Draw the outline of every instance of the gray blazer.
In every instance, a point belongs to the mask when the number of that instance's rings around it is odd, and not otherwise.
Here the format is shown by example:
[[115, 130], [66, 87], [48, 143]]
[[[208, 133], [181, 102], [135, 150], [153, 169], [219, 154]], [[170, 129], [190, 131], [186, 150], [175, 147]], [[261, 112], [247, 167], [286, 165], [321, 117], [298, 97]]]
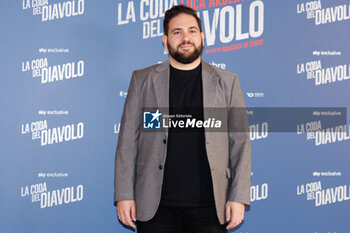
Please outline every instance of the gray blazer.
[[[134, 71], [131, 80], [124, 106], [115, 158], [114, 199], [114, 204], [120, 200], [135, 200], [136, 206], [136, 216], [139, 221], [148, 221], [154, 216], [160, 202], [165, 162], [167, 151], [167, 140], [168, 134], [167, 130], [156, 132], [145, 132], [141, 130], [143, 110], [144, 107], [152, 107], [169, 108], [169, 60], [162, 63], [140, 70]], [[206, 149], [211, 172], [217, 216], [221, 224], [225, 224], [225, 206], [227, 201], [233, 201], [250, 205], [251, 167], [251, 148], [246, 115], [235, 115], [234, 111], [228, 111], [228, 125], [241, 124], [242, 120], [237, 118], [244, 118], [245, 126], [245, 132], [209, 132], [205, 130]], [[236, 74], [212, 66], [202, 60], [203, 108], [216, 107], [245, 107], [244, 101], [238, 77]], [[203, 119], [207, 119], [205, 111]]]

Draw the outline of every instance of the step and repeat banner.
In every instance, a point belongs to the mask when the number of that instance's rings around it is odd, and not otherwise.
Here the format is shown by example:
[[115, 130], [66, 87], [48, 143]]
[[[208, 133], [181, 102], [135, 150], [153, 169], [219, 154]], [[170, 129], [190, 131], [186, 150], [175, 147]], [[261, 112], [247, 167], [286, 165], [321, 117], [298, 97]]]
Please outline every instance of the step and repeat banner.
[[[22, 233], [102, 232], [106, 233], [131, 232], [118, 221], [113, 201], [114, 160], [123, 106], [127, 93], [132, 71], [165, 61], [168, 57], [162, 44], [164, 12], [173, 5], [184, 4], [196, 10], [201, 18], [205, 41], [202, 58], [212, 65], [234, 72], [239, 76], [248, 112], [259, 111], [264, 117], [250, 123], [250, 136], [252, 143], [252, 171], [251, 204], [244, 221], [235, 231], [242, 233], [344, 233], [349, 232], [350, 190], [350, 127], [347, 116], [350, 96], [350, 2], [346, 0], [300, 0], [288, 1], [266, 0], [69, 0], [19, 0], [2, 2], [1, 17], [1, 110], [0, 231]], [[316, 118], [299, 118], [301, 113], [307, 115], [311, 111], [313, 116], [342, 116], [342, 119], [326, 126]], [[270, 117], [277, 111], [285, 112], [277, 117]], [[278, 122], [282, 124], [272, 130], [271, 125]], [[293, 122], [292, 130], [285, 125]]]

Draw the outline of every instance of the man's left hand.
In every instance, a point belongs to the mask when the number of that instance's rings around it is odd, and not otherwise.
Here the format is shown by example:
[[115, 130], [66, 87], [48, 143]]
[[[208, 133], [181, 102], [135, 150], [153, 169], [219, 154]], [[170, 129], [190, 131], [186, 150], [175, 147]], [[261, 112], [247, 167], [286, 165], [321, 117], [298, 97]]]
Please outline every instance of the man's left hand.
[[226, 221], [229, 221], [229, 223], [226, 228], [229, 229], [236, 227], [238, 225], [243, 221], [244, 217], [245, 209], [245, 205], [241, 203], [237, 202], [228, 201], [226, 204]]

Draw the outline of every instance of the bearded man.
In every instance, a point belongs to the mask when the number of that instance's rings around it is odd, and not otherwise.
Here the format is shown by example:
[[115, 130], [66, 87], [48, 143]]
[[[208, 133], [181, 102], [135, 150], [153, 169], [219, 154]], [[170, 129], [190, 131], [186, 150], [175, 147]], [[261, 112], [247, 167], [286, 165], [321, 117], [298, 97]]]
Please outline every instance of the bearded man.
[[[166, 11], [163, 25], [164, 29], [163, 43], [169, 54], [169, 60], [162, 63], [133, 72], [123, 112], [115, 160], [115, 180], [114, 201], [119, 219], [122, 223], [134, 228], [140, 233], [222, 233], [240, 224], [244, 218], [245, 207], [250, 205], [251, 163], [251, 149], [246, 114], [236, 114], [235, 109], [245, 108], [243, 97], [238, 76], [228, 71], [213, 67], [200, 58], [204, 44], [204, 34], [201, 28], [201, 21], [193, 9], [180, 5]], [[148, 132], [144, 130], [145, 107], [155, 107], [167, 111], [169, 115], [184, 114], [190, 115], [196, 120], [205, 120], [204, 109], [219, 107], [228, 109], [226, 118], [229, 126], [242, 123], [244, 130], [239, 131], [213, 132], [203, 127], [186, 129], [168, 128], [164, 130]], [[161, 115], [158, 110], [153, 116], [152, 120], [158, 120]]]

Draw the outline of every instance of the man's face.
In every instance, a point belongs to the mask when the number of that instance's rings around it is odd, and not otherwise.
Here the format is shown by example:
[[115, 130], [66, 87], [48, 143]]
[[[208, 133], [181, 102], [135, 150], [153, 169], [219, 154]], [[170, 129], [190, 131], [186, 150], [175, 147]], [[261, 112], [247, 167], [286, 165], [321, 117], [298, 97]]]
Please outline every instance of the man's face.
[[169, 25], [168, 36], [164, 35], [163, 39], [163, 43], [166, 48], [169, 52], [169, 55], [177, 61], [184, 64], [189, 64], [196, 60], [201, 54], [203, 48], [204, 40], [204, 33], [200, 31], [198, 24], [196, 20], [193, 16], [183, 13], [178, 15], [170, 20]]

